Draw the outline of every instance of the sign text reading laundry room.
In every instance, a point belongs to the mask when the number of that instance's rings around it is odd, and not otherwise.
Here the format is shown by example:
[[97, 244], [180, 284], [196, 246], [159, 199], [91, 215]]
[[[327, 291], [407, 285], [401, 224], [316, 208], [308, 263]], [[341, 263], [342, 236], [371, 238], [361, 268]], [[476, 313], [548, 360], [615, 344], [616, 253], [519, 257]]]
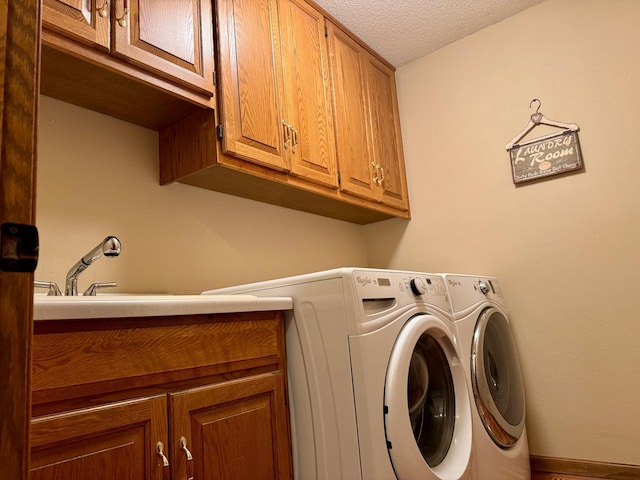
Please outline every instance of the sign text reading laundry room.
[[583, 162], [577, 132], [573, 131], [566, 131], [556, 135], [535, 139], [529, 142], [514, 146], [509, 149], [514, 183], [519, 183], [576, 170], [583, 168]]

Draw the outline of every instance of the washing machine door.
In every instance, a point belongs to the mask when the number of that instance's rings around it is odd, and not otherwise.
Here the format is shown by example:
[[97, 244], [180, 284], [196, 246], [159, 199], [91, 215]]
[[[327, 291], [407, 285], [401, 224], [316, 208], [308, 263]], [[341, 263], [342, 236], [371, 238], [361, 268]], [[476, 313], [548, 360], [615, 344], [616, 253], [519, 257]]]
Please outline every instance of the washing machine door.
[[385, 428], [388, 452], [398, 480], [463, 478], [469, 468], [472, 441], [470, 403], [463, 369], [452, 332], [444, 321], [430, 314], [420, 314], [409, 319], [399, 334], [390, 357], [385, 386]]
[[477, 408], [485, 428], [495, 443], [504, 449], [515, 444], [521, 436], [525, 425], [525, 403], [524, 392], [517, 352], [509, 324], [505, 315], [495, 308], [487, 308], [480, 315], [474, 331], [471, 356], [471, 368], [472, 384]]

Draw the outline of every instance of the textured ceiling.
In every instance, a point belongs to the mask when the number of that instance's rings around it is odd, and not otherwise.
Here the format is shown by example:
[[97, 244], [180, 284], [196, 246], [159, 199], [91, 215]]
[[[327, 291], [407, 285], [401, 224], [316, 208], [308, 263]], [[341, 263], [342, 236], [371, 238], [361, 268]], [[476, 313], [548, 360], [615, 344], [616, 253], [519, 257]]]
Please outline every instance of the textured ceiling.
[[489, 26], [541, 2], [545, 0], [397, 0], [393, 1], [371, 0], [316, 0], [314, 1], [391, 63], [397, 67], [436, 50], [446, 45]]

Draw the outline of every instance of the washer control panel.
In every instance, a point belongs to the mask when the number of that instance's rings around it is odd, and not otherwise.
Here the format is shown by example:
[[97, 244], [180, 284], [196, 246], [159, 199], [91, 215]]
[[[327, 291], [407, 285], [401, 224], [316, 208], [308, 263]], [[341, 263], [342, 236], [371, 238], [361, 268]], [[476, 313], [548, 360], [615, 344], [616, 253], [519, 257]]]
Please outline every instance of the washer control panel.
[[451, 311], [447, 291], [444, 280], [441, 276], [417, 272], [362, 270], [356, 270], [353, 275], [358, 297], [364, 302], [370, 302], [393, 299], [395, 307], [411, 304], [430, 304], [447, 312]]
[[468, 275], [445, 274], [446, 283], [454, 312], [460, 312], [464, 310], [487, 300], [491, 300], [504, 305], [504, 301], [501, 288], [497, 279], [493, 277], [479, 277]]

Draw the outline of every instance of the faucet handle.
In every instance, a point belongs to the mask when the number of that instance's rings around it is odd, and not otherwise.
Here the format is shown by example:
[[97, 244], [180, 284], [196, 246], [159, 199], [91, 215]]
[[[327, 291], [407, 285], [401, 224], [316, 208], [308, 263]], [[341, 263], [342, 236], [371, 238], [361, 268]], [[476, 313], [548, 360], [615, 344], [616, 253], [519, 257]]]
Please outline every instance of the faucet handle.
[[93, 283], [84, 291], [83, 296], [96, 296], [96, 293], [99, 288], [103, 288], [116, 287], [118, 283], [114, 282], [101, 282], [103, 283], [97, 282], [99, 283]]
[[55, 282], [37, 281], [37, 280], [33, 282], [35, 288], [48, 288], [47, 296], [63, 296], [61, 291]]

